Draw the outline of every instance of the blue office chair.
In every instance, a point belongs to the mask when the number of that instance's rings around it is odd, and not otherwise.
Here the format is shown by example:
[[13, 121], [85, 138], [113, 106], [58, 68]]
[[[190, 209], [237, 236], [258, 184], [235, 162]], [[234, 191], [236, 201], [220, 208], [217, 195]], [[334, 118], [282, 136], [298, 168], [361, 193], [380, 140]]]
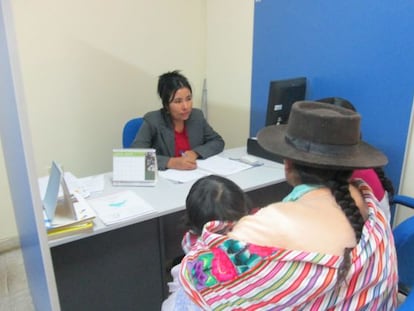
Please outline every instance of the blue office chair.
[[[399, 290], [400, 294], [407, 296], [405, 300], [398, 309], [399, 311], [414, 310], [414, 291], [411, 290], [414, 285], [414, 216], [409, 218], [408, 218], [396, 226], [393, 231], [397, 254], [398, 263], [399, 285]], [[414, 208], [414, 198], [402, 195], [395, 195], [393, 199], [393, 204], [399, 204], [410, 208]]]
[[134, 118], [130, 120], [125, 124], [123, 129], [122, 138], [123, 148], [128, 148], [130, 147], [138, 132], [143, 122], [143, 118], [141, 117], [137, 117], [139, 118]]
[[414, 309], [414, 292], [411, 292], [405, 299], [403, 303], [399, 306], [397, 310], [400, 311], [413, 311]]

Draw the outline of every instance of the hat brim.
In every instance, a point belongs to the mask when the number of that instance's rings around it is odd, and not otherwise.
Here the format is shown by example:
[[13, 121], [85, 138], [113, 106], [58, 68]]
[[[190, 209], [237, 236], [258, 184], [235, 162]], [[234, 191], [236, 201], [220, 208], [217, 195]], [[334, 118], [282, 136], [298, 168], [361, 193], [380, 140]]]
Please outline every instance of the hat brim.
[[352, 151], [339, 153], [334, 155], [322, 153], [313, 153], [299, 150], [285, 140], [285, 134], [287, 129], [287, 125], [273, 125], [264, 128], [257, 134], [258, 143], [266, 150], [285, 159], [290, 159], [301, 164], [317, 167], [325, 168], [346, 169], [371, 168], [385, 166], [388, 162], [387, 157], [380, 151], [374, 147], [362, 141], [358, 145], [353, 147]]

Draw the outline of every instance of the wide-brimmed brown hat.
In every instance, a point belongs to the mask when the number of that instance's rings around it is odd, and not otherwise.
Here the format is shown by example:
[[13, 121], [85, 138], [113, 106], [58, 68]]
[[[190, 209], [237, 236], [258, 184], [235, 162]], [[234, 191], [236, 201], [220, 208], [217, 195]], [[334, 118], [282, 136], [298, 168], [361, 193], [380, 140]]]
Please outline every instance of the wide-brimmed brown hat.
[[258, 133], [257, 138], [260, 145], [270, 152], [287, 159], [291, 159], [301, 164], [315, 167], [345, 169], [369, 168], [385, 166], [388, 161], [386, 156], [379, 150], [361, 140], [360, 123], [361, 118], [359, 114], [351, 110], [325, 103], [309, 101], [300, 101], [293, 104], [287, 125], [274, 125], [266, 127]]

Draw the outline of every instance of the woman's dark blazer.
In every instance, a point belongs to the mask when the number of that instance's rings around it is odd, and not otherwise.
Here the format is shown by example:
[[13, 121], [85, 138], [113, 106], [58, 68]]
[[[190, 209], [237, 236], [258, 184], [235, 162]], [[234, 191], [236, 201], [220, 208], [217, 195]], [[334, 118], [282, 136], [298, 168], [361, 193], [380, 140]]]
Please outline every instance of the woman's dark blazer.
[[[162, 109], [146, 113], [143, 117], [144, 121], [131, 146], [133, 148], [156, 148], [158, 169], [165, 170], [167, 163], [170, 158], [175, 156], [175, 138], [171, 116]], [[208, 123], [200, 109], [193, 108], [189, 119], [185, 121], [185, 124], [191, 149], [197, 153], [202, 158], [206, 158], [219, 153], [224, 150], [224, 140]]]

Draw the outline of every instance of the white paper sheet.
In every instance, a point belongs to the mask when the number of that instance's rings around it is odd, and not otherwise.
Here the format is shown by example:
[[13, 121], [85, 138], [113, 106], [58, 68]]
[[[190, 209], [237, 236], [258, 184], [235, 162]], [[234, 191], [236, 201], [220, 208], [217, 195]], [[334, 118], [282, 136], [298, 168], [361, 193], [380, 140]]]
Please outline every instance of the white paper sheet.
[[214, 174], [220, 175], [224, 176], [234, 174], [247, 169], [251, 168], [252, 166], [244, 163], [216, 155], [202, 160], [197, 160], [197, 164], [198, 168]]
[[208, 172], [199, 169], [191, 170], [183, 170], [170, 169], [163, 171], [159, 171], [159, 175], [164, 178], [173, 181], [173, 182], [184, 183], [198, 179], [209, 174]]
[[135, 193], [129, 190], [128, 190], [88, 200], [89, 205], [94, 209], [97, 215], [102, 221], [104, 224], [108, 225], [126, 220], [132, 218], [156, 212], [157, 211]]
[[191, 181], [196, 180], [202, 177], [213, 174], [224, 176], [230, 175], [247, 169], [252, 168], [252, 166], [241, 162], [237, 160], [234, 160], [216, 155], [202, 160], [197, 160], [197, 164], [198, 168], [194, 170], [180, 170], [170, 169], [163, 171], [159, 171], [159, 175], [166, 179], [170, 180], [175, 182], [184, 183]]

